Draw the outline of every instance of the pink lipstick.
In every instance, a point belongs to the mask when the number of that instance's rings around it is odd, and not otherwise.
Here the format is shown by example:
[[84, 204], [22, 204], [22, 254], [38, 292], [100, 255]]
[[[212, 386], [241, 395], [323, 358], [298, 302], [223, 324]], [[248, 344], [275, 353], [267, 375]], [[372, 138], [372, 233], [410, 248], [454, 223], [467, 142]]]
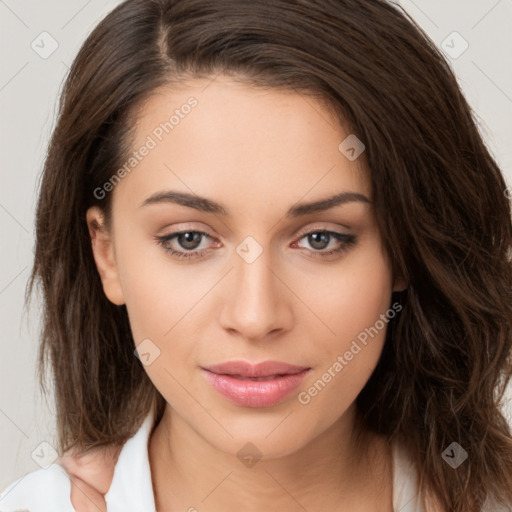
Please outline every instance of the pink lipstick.
[[257, 364], [251, 364], [244, 361], [233, 361], [202, 368], [208, 380], [215, 390], [232, 402], [245, 407], [269, 407], [280, 402], [294, 390], [298, 387], [310, 369], [310, 367], [298, 366], [276, 361], [267, 361]]

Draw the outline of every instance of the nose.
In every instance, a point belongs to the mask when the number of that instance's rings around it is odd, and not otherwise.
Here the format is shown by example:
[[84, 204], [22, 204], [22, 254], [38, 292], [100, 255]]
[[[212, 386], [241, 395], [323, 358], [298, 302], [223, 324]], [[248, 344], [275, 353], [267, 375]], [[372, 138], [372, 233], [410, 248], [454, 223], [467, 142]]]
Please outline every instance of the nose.
[[251, 342], [255, 342], [273, 337], [278, 333], [287, 331], [291, 328], [293, 321], [292, 301], [293, 294], [286, 286], [284, 276], [279, 276], [279, 269], [272, 267], [271, 257], [269, 249], [265, 249], [254, 261], [247, 260], [235, 253], [233, 257], [234, 267], [227, 277], [227, 281], [220, 315], [220, 321], [223, 328], [232, 334]]

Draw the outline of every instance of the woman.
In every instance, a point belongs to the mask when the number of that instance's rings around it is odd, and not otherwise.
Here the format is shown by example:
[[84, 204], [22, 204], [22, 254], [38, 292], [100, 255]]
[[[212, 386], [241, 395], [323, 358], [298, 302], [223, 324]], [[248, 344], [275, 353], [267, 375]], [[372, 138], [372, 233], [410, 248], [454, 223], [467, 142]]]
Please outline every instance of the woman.
[[[38, 207], [35, 261], [28, 294], [38, 279], [45, 301], [40, 365], [50, 362], [54, 378], [61, 462], [29, 474], [7, 488], [0, 501], [1, 510], [154, 510], [400, 510], [431, 511], [506, 510], [512, 503], [512, 435], [500, 409], [503, 392], [512, 372], [511, 218], [504, 178], [483, 142], [449, 65], [423, 32], [394, 6], [382, 0], [217, 2], [127, 0], [106, 17], [89, 36], [70, 70], [45, 166]], [[92, 477], [72, 463], [91, 458]]]

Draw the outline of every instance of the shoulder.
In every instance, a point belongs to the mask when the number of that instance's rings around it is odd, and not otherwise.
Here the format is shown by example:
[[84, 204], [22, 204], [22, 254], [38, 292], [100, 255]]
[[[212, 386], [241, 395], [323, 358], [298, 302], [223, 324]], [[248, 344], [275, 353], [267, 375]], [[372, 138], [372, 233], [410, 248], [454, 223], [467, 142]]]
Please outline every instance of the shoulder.
[[[142, 511], [155, 510], [150, 467], [147, 447], [150, 434], [154, 425], [154, 418], [150, 412], [134, 436], [125, 442], [118, 457], [110, 487], [104, 497], [108, 510], [125, 512], [129, 510], [134, 511]], [[16, 480], [0, 494], [0, 512], [76, 512], [71, 501], [71, 477], [76, 485], [76, 475], [69, 475], [64, 467], [58, 463], [54, 463], [46, 468], [31, 472]]]
[[441, 504], [437, 498], [430, 493], [425, 494], [419, 492], [419, 473], [417, 465], [413, 462], [405, 447], [397, 439], [393, 444], [393, 484], [394, 510], [406, 512], [448, 512]]
[[[418, 469], [410, 458], [403, 445], [395, 441], [393, 444], [393, 499], [394, 510], [404, 512], [449, 512], [431, 492], [424, 495], [419, 493], [418, 482]], [[507, 505], [486, 502], [482, 508], [482, 512], [512, 512], [512, 503]]]
[[20, 478], [7, 487], [0, 495], [0, 512], [54, 512], [58, 510], [60, 512], [75, 512], [70, 500], [71, 484], [70, 479], [63, 467], [55, 463], [44, 469], [40, 469], [29, 473]]
[[405, 510], [412, 512], [427, 512], [427, 508], [419, 493], [418, 482], [418, 469], [409, 456], [405, 448], [399, 441], [395, 440], [392, 444], [392, 456], [393, 462], [392, 466], [393, 482], [393, 506], [394, 510]]

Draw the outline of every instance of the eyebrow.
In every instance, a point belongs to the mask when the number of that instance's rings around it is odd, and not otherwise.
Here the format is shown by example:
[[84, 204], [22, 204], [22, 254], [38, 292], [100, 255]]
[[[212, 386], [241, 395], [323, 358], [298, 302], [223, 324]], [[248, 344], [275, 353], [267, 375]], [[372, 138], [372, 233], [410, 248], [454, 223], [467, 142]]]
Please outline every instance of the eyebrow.
[[[175, 191], [161, 191], [153, 194], [142, 202], [141, 207], [154, 204], [168, 203], [177, 204], [195, 209], [199, 211], [221, 215], [228, 216], [229, 212], [224, 206], [210, 199], [193, 194]], [[309, 214], [328, 210], [334, 207], [351, 202], [355, 202], [372, 203], [367, 197], [360, 193], [347, 191], [322, 199], [313, 202], [296, 204], [289, 208], [285, 217], [297, 217]]]

